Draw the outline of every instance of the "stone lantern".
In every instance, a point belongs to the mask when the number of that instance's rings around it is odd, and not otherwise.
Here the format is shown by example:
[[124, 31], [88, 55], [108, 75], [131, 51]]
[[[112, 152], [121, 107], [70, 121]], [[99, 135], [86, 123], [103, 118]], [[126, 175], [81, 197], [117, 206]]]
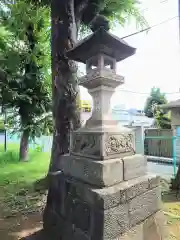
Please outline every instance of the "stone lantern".
[[[124, 77], [116, 74], [116, 66], [117, 62], [125, 59], [135, 53], [135, 49], [127, 44], [126, 42], [118, 38], [106, 31], [104, 27], [98, 25], [96, 31], [81, 42], [71, 50], [67, 54], [70, 59], [86, 64], [86, 75], [79, 79], [80, 85], [88, 89], [89, 94], [92, 96], [93, 102], [93, 110], [91, 118], [87, 121], [85, 126], [72, 134], [72, 145], [71, 154], [76, 155], [81, 155], [99, 160], [120, 156], [127, 156], [135, 153], [133, 132], [127, 128], [122, 127], [118, 128], [118, 122], [112, 119], [111, 113], [110, 102], [112, 96], [116, 88], [124, 83]], [[114, 147], [110, 146], [114, 144]]]
[[135, 154], [134, 139], [134, 135], [129, 128], [118, 127], [118, 123], [111, 118], [110, 103], [111, 96], [114, 92], [116, 87], [124, 83], [124, 78], [116, 73], [116, 63], [125, 59], [135, 53], [135, 49], [122, 40], [108, 32], [103, 21], [98, 25], [98, 19], [102, 18], [98, 16], [93, 26], [94, 33], [78, 43], [74, 48], [67, 53], [68, 58], [86, 64], [86, 75], [80, 79], [80, 85], [87, 88], [93, 99], [93, 110], [91, 118], [86, 122], [85, 126], [72, 133], [72, 143], [70, 154], [62, 156], [59, 165], [60, 174], [56, 176], [56, 187], [54, 187], [54, 195], [54, 199], [50, 199], [49, 210], [47, 205], [44, 221], [45, 230], [50, 231], [55, 237], [55, 233], [61, 237], [55, 239], [72, 240], [141, 240], [163, 239], [160, 229], [161, 225], [158, 220], [161, 218], [160, 205], [160, 198], [159, 177], [148, 175], [146, 171], [147, 162], [145, 156], [141, 155]]

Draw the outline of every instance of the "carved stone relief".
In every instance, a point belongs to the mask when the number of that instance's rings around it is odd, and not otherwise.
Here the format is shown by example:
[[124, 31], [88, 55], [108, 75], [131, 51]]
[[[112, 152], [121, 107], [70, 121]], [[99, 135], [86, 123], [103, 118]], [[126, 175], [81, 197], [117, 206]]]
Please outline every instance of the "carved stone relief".
[[89, 155], [100, 156], [100, 146], [101, 136], [94, 134], [82, 134], [80, 135], [78, 134], [74, 136], [73, 143], [73, 147], [72, 152], [76, 153], [85, 154]]
[[105, 78], [112, 79], [117, 81], [121, 81], [119, 82], [124, 83], [124, 77], [121, 76], [116, 74], [115, 73], [113, 70], [109, 69], [100, 69], [102, 70], [96, 69], [91, 70], [87, 75], [86, 75], [81, 78], [80, 79], [80, 83], [86, 82], [89, 81], [93, 81], [93, 79], [100, 78]]
[[130, 152], [136, 153], [135, 152], [133, 144], [133, 134], [119, 134], [117, 135], [109, 135], [105, 143], [105, 148], [107, 156], [108, 155], [112, 154], [116, 154]]
[[83, 77], [83, 81], [92, 81], [93, 79], [101, 77], [99, 69], [94, 69], [90, 71], [87, 75]]

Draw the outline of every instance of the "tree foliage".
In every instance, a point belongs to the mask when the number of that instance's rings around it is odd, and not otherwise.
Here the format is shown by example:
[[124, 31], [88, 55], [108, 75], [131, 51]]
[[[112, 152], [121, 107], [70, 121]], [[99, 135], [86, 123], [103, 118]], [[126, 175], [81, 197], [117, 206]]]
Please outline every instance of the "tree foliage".
[[169, 112], [166, 111], [168, 110], [164, 110], [159, 107], [159, 105], [166, 104], [167, 102], [167, 100], [165, 94], [161, 92], [159, 88], [152, 88], [150, 95], [147, 99], [145, 104], [144, 111], [146, 116], [150, 118], [155, 118], [155, 125], [159, 128], [166, 129], [170, 129], [171, 127], [171, 117]]
[[147, 98], [144, 109], [145, 115], [150, 118], [154, 117], [157, 108], [156, 107], [157, 105], [166, 104], [167, 102], [167, 101], [166, 97], [164, 93], [161, 93], [160, 89], [158, 88], [154, 88], [154, 86], [151, 90], [150, 96]]
[[[67, 0], [69, 1], [64, 0], [60, 0], [60, 1], [62, 5], [66, 2], [73, 3], [74, 8], [75, 18], [80, 20], [80, 22], [76, 21], [76, 23], [79, 23], [79, 27], [82, 24], [87, 27], [86, 30], [88, 29], [88, 26], [90, 22], [97, 14], [101, 14], [107, 17], [108, 17], [111, 22], [111, 24], [115, 24], [118, 23], [122, 25], [126, 23], [132, 21], [130, 20], [136, 21], [137, 27], [144, 27], [148, 25], [147, 21], [145, 19], [139, 10], [141, 4], [140, 1], [136, 0], [125, 0], [127, 1], [121, 0]], [[36, 4], [37, 8], [39, 6], [50, 6], [52, 1], [48, 0], [29, 0], [30, 3]]]
[[155, 115], [155, 119], [157, 127], [163, 129], [171, 129], [171, 117], [170, 112], [167, 112], [167, 113], [163, 110], [159, 108], [157, 108]]
[[25, 1], [16, 1], [16, 3], [7, 5], [7, 8], [10, 10], [8, 15], [3, 17], [1, 21], [0, 38], [1, 59], [0, 76], [0, 87], [1, 91], [0, 98], [1, 104], [5, 107], [13, 110], [13, 115], [10, 119], [10, 123], [15, 126], [15, 131], [26, 132], [28, 137], [34, 138], [35, 136], [39, 136], [45, 131], [51, 129], [52, 132], [51, 98], [50, 65], [50, 32], [49, 28], [50, 22], [49, 9], [44, 7], [39, 7], [38, 9], [32, 4], [30, 4]]
[[51, 16], [52, 58], [52, 78], [53, 100], [53, 115], [55, 126], [52, 153], [52, 161], [58, 161], [60, 156], [68, 151], [69, 141], [68, 137], [71, 126], [76, 129], [79, 125], [79, 113], [77, 109], [77, 98], [79, 93], [77, 75], [77, 68], [73, 61], [69, 61], [66, 56], [66, 51], [72, 48], [76, 42], [79, 31], [82, 26], [88, 29], [89, 24], [97, 14], [101, 14], [107, 17], [111, 20], [111, 23], [119, 23], [122, 25], [133, 17], [137, 20], [137, 23], [144, 26], [145, 20], [139, 13], [138, 9], [139, 9], [138, 1], [134, 0], [117, 0], [113, 1], [109, 0], [33, 0], [28, 0], [31, 6], [36, 6], [37, 10], [42, 7], [51, 7]]

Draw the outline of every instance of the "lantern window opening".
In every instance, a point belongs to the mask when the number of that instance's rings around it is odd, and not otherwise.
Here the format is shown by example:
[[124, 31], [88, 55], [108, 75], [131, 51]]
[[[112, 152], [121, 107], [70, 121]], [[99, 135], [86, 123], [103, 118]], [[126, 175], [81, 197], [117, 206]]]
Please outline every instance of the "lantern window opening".
[[93, 56], [86, 61], [86, 71], [87, 73], [93, 70], [98, 69], [107, 69], [109, 70], [116, 71], [116, 59], [109, 56], [103, 53], [99, 53], [98, 55], [94, 56]]

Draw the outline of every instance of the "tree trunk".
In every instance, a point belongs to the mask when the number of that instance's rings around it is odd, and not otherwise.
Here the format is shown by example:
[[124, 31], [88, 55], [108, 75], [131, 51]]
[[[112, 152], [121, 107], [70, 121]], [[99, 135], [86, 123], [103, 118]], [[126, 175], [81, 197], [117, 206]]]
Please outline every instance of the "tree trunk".
[[55, 130], [53, 136], [53, 142], [51, 156], [51, 160], [49, 170], [49, 172], [55, 172], [58, 168], [58, 164], [61, 156], [69, 151], [69, 136], [71, 124], [80, 122], [79, 115], [77, 112], [76, 103], [77, 93], [78, 95], [77, 67], [74, 61], [67, 60], [65, 52], [70, 49], [71, 49], [76, 41], [77, 37], [76, 23], [74, 15], [74, 0], [51, 0], [51, 25], [52, 37], [51, 41], [52, 49], [52, 75], [53, 109], [54, 126]]
[[178, 169], [175, 179], [172, 179], [171, 186], [172, 190], [176, 190], [180, 191], [180, 166], [179, 164]]
[[21, 138], [20, 145], [19, 155], [19, 159], [22, 161], [27, 161], [28, 159], [28, 154], [29, 148], [28, 143], [29, 139], [29, 135], [28, 131], [23, 131]]
[[[80, 116], [77, 110], [77, 96], [79, 92], [77, 77], [77, 67], [74, 61], [67, 60], [65, 52], [72, 48], [77, 38], [77, 24], [80, 24], [81, 14], [89, 1], [89, 0], [79, 1], [81, 4], [74, 9], [74, 0], [51, 0], [51, 11], [52, 51], [52, 74], [53, 110], [54, 126], [55, 130], [53, 136], [53, 143], [51, 155], [51, 160], [49, 168], [49, 173], [48, 182], [49, 188], [46, 206], [43, 217], [44, 229], [47, 234], [54, 239], [61, 239], [61, 233], [60, 229], [62, 225], [58, 214], [62, 200], [61, 196], [62, 194], [64, 181], [61, 181], [61, 173], [58, 173], [58, 164], [61, 160], [61, 156], [69, 151], [69, 135], [71, 127], [75, 128], [80, 126]], [[75, 20], [74, 11], [77, 15]]]

